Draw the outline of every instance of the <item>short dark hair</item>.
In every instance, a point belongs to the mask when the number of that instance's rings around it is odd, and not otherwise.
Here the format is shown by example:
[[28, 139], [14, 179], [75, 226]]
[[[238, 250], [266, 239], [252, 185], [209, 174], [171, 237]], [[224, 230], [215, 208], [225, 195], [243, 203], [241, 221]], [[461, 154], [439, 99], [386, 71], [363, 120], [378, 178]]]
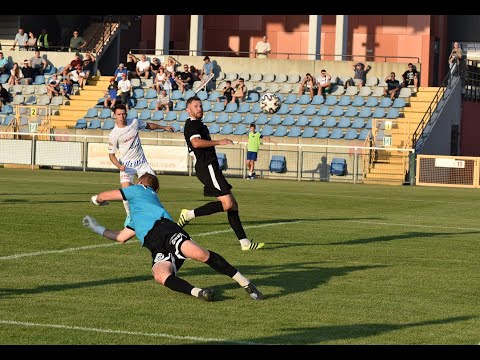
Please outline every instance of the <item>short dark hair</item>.
[[251, 123], [250, 126], [250, 128], [253, 128], [251, 127], [256, 128], [256, 125], [253, 123]]
[[187, 103], [187, 106], [193, 102], [194, 101], [200, 101], [201, 103], [201, 99], [197, 96], [195, 96], [197, 95], [193, 96], [188, 99], [186, 105]]
[[125, 110], [126, 112], [126, 105], [124, 104], [116, 104], [113, 110], [114, 115], [115, 114], [117, 109]]
[[326, 72], [326, 70], [324, 69], [322, 69], [321, 72]]
[[244, 78], [239, 78], [238, 80], [240, 81], [244, 81]]
[[225, 82], [231, 84], [231, 82], [232, 81], [228, 80]]

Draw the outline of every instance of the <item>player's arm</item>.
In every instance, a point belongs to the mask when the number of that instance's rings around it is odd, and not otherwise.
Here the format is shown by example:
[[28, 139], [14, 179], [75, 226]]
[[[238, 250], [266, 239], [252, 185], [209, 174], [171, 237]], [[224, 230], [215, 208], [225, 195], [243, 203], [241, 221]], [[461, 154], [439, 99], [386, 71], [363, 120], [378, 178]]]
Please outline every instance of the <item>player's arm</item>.
[[198, 137], [196, 137], [191, 139], [191, 143], [194, 148], [205, 148], [220, 145], [228, 145], [233, 144], [233, 141], [227, 138], [218, 140], [210, 140], [202, 139]]
[[174, 132], [175, 130], [175, 128], [171, 126], [165, 126], [153, 123], [147, 122], [145, 128], [148, 129], [154, 130], [157, 129], [162, 129], [166, 131], [169, 131]]
[[122, 165], [118, 160], [115, 154], [113, 153], [109, 153], [109, 158], [112, 163], [118, 168], [119, 168], [120, 171], [124, 171], [125, 169], [125, 165]]
[[83, 218], [82, 223], [85, 227], [98, 234], [99, 235], [111, 240], [116, 241], [120, 243], [125, 243], [135, 235], [135, 231], [131, 229], [126, 227], [121, 230], [115, 230], [107, 229], [99, 224], [97, 222], [93, 217], [87, 215]]
[[109, 190], [111, 191], [106, 191], [99, 194], [91, 197], [91, 201], [94, 205], [101, 206], [107, 205], [110, 203], [107, 201], [118, 200], [124, 200], [122, 194], [120, 190]]

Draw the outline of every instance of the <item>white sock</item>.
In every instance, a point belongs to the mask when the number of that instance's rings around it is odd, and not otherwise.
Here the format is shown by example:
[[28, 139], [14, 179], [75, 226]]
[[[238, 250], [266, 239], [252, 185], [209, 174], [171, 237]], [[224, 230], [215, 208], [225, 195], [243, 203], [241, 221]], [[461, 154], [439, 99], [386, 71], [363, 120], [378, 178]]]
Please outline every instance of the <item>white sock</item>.
[[241, 246], [248, 246], [252, 243], [251, 242], [248, 238], [243, 238], [245, 239], [241, 239], [239, 240], [241, 244]]
[[250, 282], [247, 278], [244, 277], [241, 273], [237, 271], [237, 272], [232, 278], [239, 283], [239, 285], [243, 287], [247, 286]]
[[187, 219], [190, 220], [196, 217], [195, 216], [194, 210], [189, 210], [187, 214]]
[[123, 204], [127, 215], [129, 215], [130, 211], [129, 213], [129, 202], [124, 200], [123, 199]]
[[191, 295], [197, 297], [198, 297], [200, 292], [203, 289], [195, 287], [191, 290]]

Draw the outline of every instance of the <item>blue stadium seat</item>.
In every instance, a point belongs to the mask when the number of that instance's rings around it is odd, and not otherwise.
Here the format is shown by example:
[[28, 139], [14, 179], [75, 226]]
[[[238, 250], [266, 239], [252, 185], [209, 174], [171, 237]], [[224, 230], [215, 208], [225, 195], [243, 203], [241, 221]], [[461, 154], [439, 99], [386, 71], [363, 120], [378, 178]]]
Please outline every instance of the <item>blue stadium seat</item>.
[[250, 110], [250, 104], [246, 103], [241, 103], [239, 107], [238, 108], [238, 113], [248, 113]]
[[287, 137], [300, 137], [302, 131], [300, 127], [296, 126], [293, 126], [289, 131]]
[[273, 134], [273, 136], [278, 137], [283, 137], [287, 135], [288, 131], [288, 130], [285, 126], [281, 125], [278, 125], [275, 130]]
[[38, 85], [45, 84], [45, 76], [43, 75], [37, 75], [36, 77], [35, 75], [35, 79], [32, 84], [33, 85]]
[[225, 110], [224, 103], [222, 102], [215, 102], [213, 107], [211, 111], [214, 112], [223, 112]]
[[330, 139], [340, 139], [344, 137], [343, 130], [340, 128], [334, 128], [330, 134]]
[[280, 108], [277, 112], [276, 114], [281, 115], [285, 115], [289, 113], [289, 106], [287, 104], [283, 103], [282, 103]]
[[342, 95], [338, 101], [337, 105], [340, 106], [349, 106], [351, 102], [351, 100], [350, 96], [346, 95]]
[[384, 108], [389, 107], [392, 105], [392, 100], [388, 97], [382, 97], [380, 102], [379, 107], [380, 107]]
[[332, 106], [337, 104], [337, 97], [334, 95], [328, 95], [325, 100], [324, 105], [328, 106]]
[[291, 109], [289, 113], [289, 114], [294, 115], [298, 115], [303, 113], [303, 107], [301, 105], [297, 104], [295, 104]]
[[400, 97], [394, 100], [392, 107], [395, 108], [402, 108], [406, 106], [406, 103], [404, 98], [400, 98]]
[[84, 118], [80, 119], [79, 118], [74, 126], [74, 128], [79, 129], [86, 129], [87, 127], [87, 120]]
[[157, 100], [156, 99], [152, 99], [152, 101], [151, 99], [148, 105], [148, 109], [151, 110], [156, 110], [157, 102]]
[[323, 105], [321, 105], [317, 112], [317, 115], [320, 116], [326, 116], [330, 113], [330, 109], [329, 106]]
[[202, 100], [202, 108], [204, 112], [208, 112], [211, 111], [212, 107], [211, 106], [211, 102], [207, 100]]
[[359, 134], [357, 139], [360, 140], [366, 140], [367, 136], [370, 131], [369, 129], [362, 129]]
[[207, 100], [209, 95], [208, 94], [205, 90], [203, 90], [199, 91], [196, 95], [200, 98], [201, 101]]
[[400, 116], [398, 108], [390, 108], [387, 113], [386, 118], [391, 119], [396, 119]]
[[151, 89], [148, 89], [144, 97], [146, 98], [144, 99], [155, 99], [157, 97], [157, 93], [155, 89], [149, 88]]
[[385, 115], [385, 110], [384, 108], [376, 107], [372, 115], [372, 117], [377, 118], [383, 118]]
[[372, 118], [369, 118], [366, 123], [365, 126], [366, 129], [372, 129]]
[[259, 114], [263, 112], [261, 108], [259, 103], [257, 102], [255, 102], [252, 106], [251, 110], [250, 108], [250, 113], [253, 114]]
[[167, 121], [175, 121], [177, 119], [177, 115], [176, 112], [172, 111], [170, 111], [164, 114], [164, 120]]
[[179, 100], [183, 98], [183, 95], [181, 91], [179, 90], [173, 90], [173, 92], [171, 94], [171, 100]]
[[186, 121], [189, 117], [189, 113], [186, 111], [182, 111], [178, 116], [178, 121], [181, 122], [186, 122]]
[[138, 117], [139, 120], [145, 121], [150, 119], [151, 118], [151, 114], [150, 110], [146, 109], [142, 110]]
[[350, 124], [350, 119], [346, 117], [341, 117], [338, 122], [337, 127], [339, 128], [343, 128], [350, 127], [351, 123]]
[[344, 137], [345, 140], [352, 140], [357, 139], [358, 135], [357, 130], [355, 129], [350, 128], [346, 130]]
[[100, 111], [99, 115], [98, 113], [98, 118], [103, 119], [107, 119], [112, 117], [112, 110], [109, 108], [102, 108]]
[[100, 129], [101, 125], [101, 123], [99, 119], [92, 119], [89, 124], [87, 128], [90, 129]]
[[304, 115], [303, 115], [299, 117], [295, 123], [296, 126], [304, 127], [308, 125], [309, 121], [308, 117]]
[[182, 129], [180, 125], [177, 121], [173, 121], [170, 123], [170, 127], [171, 126], [174, 128], [175, 132], [180, 132]]
[[356, 129], [363, 128], [365, 125], [365, 119], [360, 117], [356, 117], [353, 121], [351, 127]]
[[366, 107], [377, 107], [379, 101], [377, 97], [369, 96], [365, 104]]
[[175, 102], [173, 109], [175, 111], [182, 111], [186, 109], [186, 101], [182, 100], [179, 100]]
[[105, 119], [101, 127], [102, 130], [109, 130], [113, 129], [115, 124], [113, 119]]
[[98, 109], [96, 108], [90, 108], [89, 110], [88, 108], [86, 115], [83, 117], [88, 118], [94, 118], [98, 116]]
[[209, 130], [210, 134], [218, 134], [220, 131], [220, 126], [216, 123], [214, 123], [209, 126]]
[[293, 104], [297, 103], [297, 95], [295, 94], [288, 94], [284, 101], [282, 102], [285, 104]]
[[213, 91], [209, 94], [208, 99], [209, 101], [214, 102], [221, 96], [220, 92], [216, 91]]
[[260, 96], [258, 92], [251, 90], [253, 91], [248, 91], [248, 94], [246, 100], [247, 103], [257, 103], [259, 100]]
[[297, 101], [297, 104], [304, 105], [309, 104], [311, 102], [310, 95], [304, 94], [300, 96]]
[[335, 127], [337, 122], [336, 118], [331, 116], [330, 116], [326, 118], [324, 122], [323, 127]]
[[257, 125], [263, 125], [267, 124], [269, 120], [267, 116], [267, 115], [262, 113], [257, 116], [255, 123]]
[[272, 155], [272, 157], [269, 164], [269, 171], [271, 172], [282, 173], [286, 172], [287, 168], [286, 167], [286, 160], [285, 156], [281, 155]]
[[320, 127], [322, 128], [319, 128], [315, 136], [316, 138], [325, 139], [329, 137], [329, 129], [325, 127]]
[[211, 123], [215, 122], [215, 114], [212, 112], [208, 112], [204, 117], [202, 121], [204, 122], [202, 123]]
[[365, 102], [363, 96], [355, 96], [351, 104], [352, 106], [359, 107], [364, 106]]
[[318, 116], [314, 116], [311, 120], [310, 122], [310, 126], [313, 127], [317, 127], [322, 126], [323, 122], [323, 121], [322, 117]]
[[314, 105], [321, 105], [323, 104], [325, 100], [323, 96], [324, 95], [315, 95], [312, 100], [311, 104]]
[[359, 114], [357, 115], [361, 118], [367, 118], [371, 116], [372, 114], [372, 109], [369, 107], [365, 107], [361, 109]]
[[144, 89], [142, 88], [135, 88], [134, 90], [133, 88], [133, 93], [132, 97], [135, 99], [140, 99], [144, 97]]
[[244, 116], [242, 123], [246, 125], [249, 125], [255, 122], [255, 115], [250, 113], [249, 113]]
[[349, 117], [353, 117], [357, 116], [358, 112], [357, 108], [352, 106], [349, 106], [345, 112], [344, 116]]
[[233, 115], [231, 115], [228, 122], [232, 124], [236, 124], [241, 123], [243, 119], [242, 120], [242, 115], [238, 113], [233, 113]]
[[232, 124], [228, 123], [221, 128], [220, 133], [220, 134], [225, 135], [229, 135], [233, 133], [233, 128]]
[[7, 83], [8, 80], [10, 76], [10, 74], [4, 73], [6, 74], [1, 74], [0, 77], [0, 83], [3, 84]]
[[196, 96], [196, 93], [192, 90], [190, 89], [186, 91], [185, 92], [182, 97], [185, 101], [189, 99], [191, 97]]
[[278, 125], [282, 122], [282, 118], [278, 114], [274, 114], [270, 119], [268, 123], [270, 125]]
[[262, 136], [271, 136], [274, 132], [274, 130], [272, 126], [267, 124], [262, 128], [261, 133]]
[[138, 99], [138, 100], [134, 108], [138, 110], [142, 110], [147, 108], [148, 107], [148, 103], [146, 99]]
[[295, 123], [295, 118], [291, 115], [286, 115], [283, 119], [281, 125], [286, 126], [293, 126]]
[[317, 111], [316, 107], [313, 105], [307, 105], [307, 106], [303, 112], [303, 115], [310, 116], [315, 115]]
[[164, 116], [164, 114], [162, 110], [155, 110], [151, 116], [151, 120], [154, 121], [158, 121], [163, 120]]
[[335, 106], [332, 111], [330, 115], [336, 117], [338, 117], [343, 116], [344, 112], [344, 110], [343, 108], [339, 106]]
[[129, 110], [128, 110], [126, 118], [128, 120], [133, 119], [137, 117], [138, 117], [138, 111], [135, 109], [131, 109]]
[[242, 124], [238, 124], [235, 129], [233, 133], [233, 135], [245, 135], [249, 130], [246, 125]]
[[223, 170], [227, 170], [228, 167], [227, 162], [226, 154], [224, 153], [216, 153], [219, 166], [220, 169]]
[[347, 167], [346, 160], [342, 158], [333, 158], [330, 165], [330, 174], [333, 175], [339, 176], [343, 176], [347, 174]]
[[218, 115], [215, 121], [216, 123], [221, 124], [227, 123], [229, 120], [229, 118], [228, 114], [221, 112], [223, 113], [218, 114]]
[[311, 138], [315, 136], [315, 129], [312, 127], [306, 127], [303, 132], [302, 137], [303, 138]]

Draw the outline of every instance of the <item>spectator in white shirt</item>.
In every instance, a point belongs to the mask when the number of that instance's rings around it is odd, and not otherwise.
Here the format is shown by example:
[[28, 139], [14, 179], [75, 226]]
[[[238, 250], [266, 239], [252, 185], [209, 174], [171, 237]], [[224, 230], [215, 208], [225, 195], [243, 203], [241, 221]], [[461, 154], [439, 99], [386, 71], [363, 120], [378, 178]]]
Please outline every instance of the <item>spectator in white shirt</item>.
[[141, 56], [140, 54], [140, 61], [137, 61], [136, 66], [136, 72], [139, 78], [140, 77], [145, 77], [145, 79], [148, 79], [150, 75], [150, 66], [151, 66], [150, 62], [146, 59], [146, 55], [142, 54]]

